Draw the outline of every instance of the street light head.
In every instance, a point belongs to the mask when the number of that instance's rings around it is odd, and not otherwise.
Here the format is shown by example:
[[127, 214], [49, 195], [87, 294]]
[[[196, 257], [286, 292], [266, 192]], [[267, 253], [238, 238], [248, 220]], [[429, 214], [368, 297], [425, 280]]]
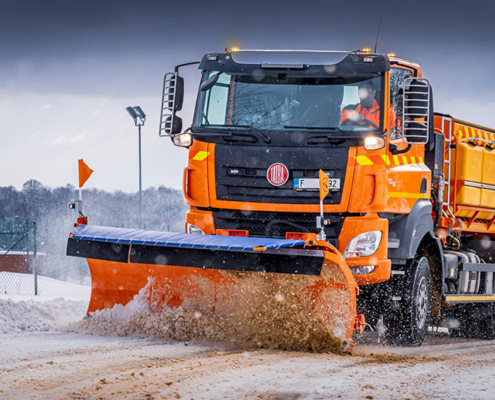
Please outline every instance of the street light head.
[[135, 111], [142, 120], [146, 119], [146, 115], [143, 110], [138, 106], [134, 106], [136, 107], [133, 107]]
[[146, 120], [146, 116], [142, 109], [138, 106], [133, 106], [135, 107], [127, 107], [126, 109], [130, 115], [134, 120], [136, 126], [143, 126]]
[[137, 113], [136, 112], [133, 107], [127, 107], [126, 109], [127, 111], [134, 120], [135, 120], [139, 117]]

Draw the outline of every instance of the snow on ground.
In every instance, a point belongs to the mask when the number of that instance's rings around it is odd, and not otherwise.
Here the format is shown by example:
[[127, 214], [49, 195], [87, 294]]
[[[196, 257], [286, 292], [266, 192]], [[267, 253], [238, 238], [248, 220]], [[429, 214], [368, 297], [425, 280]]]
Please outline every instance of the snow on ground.
[[21, 296], [27, 296], [30, 298], [41, 297], [43, 299], [60, 297], [61, 294], [65, 294], [65, 298], [76, 300], [89, 300], [91, 293], [91, 286], [84, 286], [74, 283], [59, 280], [39, 275], [37, 278], [38, 292], [38, 296], [33, 296], [35, 289], [34, 279], [33, 275], [0, 271], [0, 298], [13, 298], [14, 295]]
[[87, 302], [82, 300], [78, 301], [66, 300], [62, 297], [51, 300], [41, 301], [39, 299], [35, 300], [22, 300], [0, 299], [0, 334], [8, 334], [25, 332], [44, 331], [52, 331], [67, 325], [69, 323], [80, 320], [85, 314], [88, 306]]
[[470, 340], [451, 339], [443, 335], [431, 335], [425, 347], [404, 349], [383, 347], [372, 337], [358, 342], [355, 354], [351, 356], [270, 350], [247, 350], [240, 348], [127, 337], [103, 337], [69, 333], [43, 332], [0, 337], [0, 398], [5, 399], [192, 399], [330, 399], [493, 399], [495, 394], [493, 386], [495, 375], [495, 343]]
[[[318, 354], [303, 352], [245, 348], [235, 345], [188, 342], [148, 338], [89, 335], [66, 331], [64, 325], [81, 319], [86, 312], [89, 299], [42, 298], [30, 299], [27, 294], [16, 296], [0, 295], [0, 326], [8, 326], [6, 333], [0, 329], [0, 399], [167, 399], [171, 398], [200, 399], [323, 399], [333, 398], [354, 399], [412, 399], [491, 399], [495, 398], [495, 341], [450, 338], [446, 333], [430, 333], [424, 346], [412, 348], [385, 347], [376, 332], [357, 339], [354, 355]], [[125, 318], [143, 311], [137, 307], [114, 312], [112, 317]], [[103, 315], [108, 318], [111, 314], [107, 311]]]
[[0, 335], [25, 332], [50, 331], [58, 329], [72, 322], [79, 321], [86, 313], [89, 301], [91, 290], [90, 286], [83, 286], [41, 276], [38, 277], [39, 287], [44, 288], [50, 293], [70, 293], [70, 296], [33, 296], [34, 290], [33, 275], [0, 272], [0, 285], [5, 292], [6, 282], [9, 282], [9, 288], [16, 287], [15, 294], [0, 294]]

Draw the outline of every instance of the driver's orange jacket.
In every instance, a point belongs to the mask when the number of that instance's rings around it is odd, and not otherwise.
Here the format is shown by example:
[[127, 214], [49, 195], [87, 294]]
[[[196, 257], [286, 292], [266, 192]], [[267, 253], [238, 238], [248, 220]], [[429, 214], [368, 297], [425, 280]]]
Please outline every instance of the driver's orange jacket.
[[[380, 107], [375, 98], [372, 105], [370, 108], [362, 107], [362, 104], [348, 106], [343, 109], [341, 117], [340, 125], [356, 125], [373, 129], [377, 129], [380, 124]], [[390, 127], [393, 127], [395, 124], [395, 113], [391, 104], [389, 113], [390, 117]], [[361, 115], [364, 118], [360, 121], [353, 120], [350, 116], [357, 114]]]

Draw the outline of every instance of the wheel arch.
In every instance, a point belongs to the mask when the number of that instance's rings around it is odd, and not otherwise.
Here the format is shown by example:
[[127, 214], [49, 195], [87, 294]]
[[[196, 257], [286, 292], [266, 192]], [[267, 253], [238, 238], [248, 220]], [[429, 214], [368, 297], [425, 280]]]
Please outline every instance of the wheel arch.
[[434, 235], [433, 230], [424, 235], [417, 248], [416, 257], [426, 257], [429, 263], [432, 281], [432, 317], [440, 317], [443, 291], [443, 285], [445, 276], [443, 252], [441, 240]]
[[416, 256], [419, 247], [426, 235], [433, 231], [432, 205], [428, 199], [419, 199], [415, 204], [410, 213], [403, 216], [394, 221], [391, 221], [389, 225], [389, 239], [400, 239], [400, 245], [396, 248], [388, 248], [388, 258], [392, 259], [392, 264], [405, 264]]

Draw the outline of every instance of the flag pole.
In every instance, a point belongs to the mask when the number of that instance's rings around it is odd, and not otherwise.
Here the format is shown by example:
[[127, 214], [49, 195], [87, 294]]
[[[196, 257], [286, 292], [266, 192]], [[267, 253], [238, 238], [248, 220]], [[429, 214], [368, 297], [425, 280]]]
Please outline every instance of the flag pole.
[[326, 236], [324, 227], [330, 222], [324, 219], [323, 206], [323, 201], [328, 194], [329, 190], [329, 177], [325, 174], [323, 170], [319, 170], [319, 181], [320, 213], [320, 217], [318, 218], [317, 227], [320, 228], [320, 233], [317, 237], [317, 240], [326, 240]]
[[82, 188], [84, 184], [94, 171], [87, 166], [81, 158], [78, 162], [79, 187], [79, 200], [73, 202], [69, 204], [69, 208], [74, 209], [77, 211], [80, 217], [78, 217], [78, 223], [83, 223], [87, 224], [87, 219], [82, 212]]

